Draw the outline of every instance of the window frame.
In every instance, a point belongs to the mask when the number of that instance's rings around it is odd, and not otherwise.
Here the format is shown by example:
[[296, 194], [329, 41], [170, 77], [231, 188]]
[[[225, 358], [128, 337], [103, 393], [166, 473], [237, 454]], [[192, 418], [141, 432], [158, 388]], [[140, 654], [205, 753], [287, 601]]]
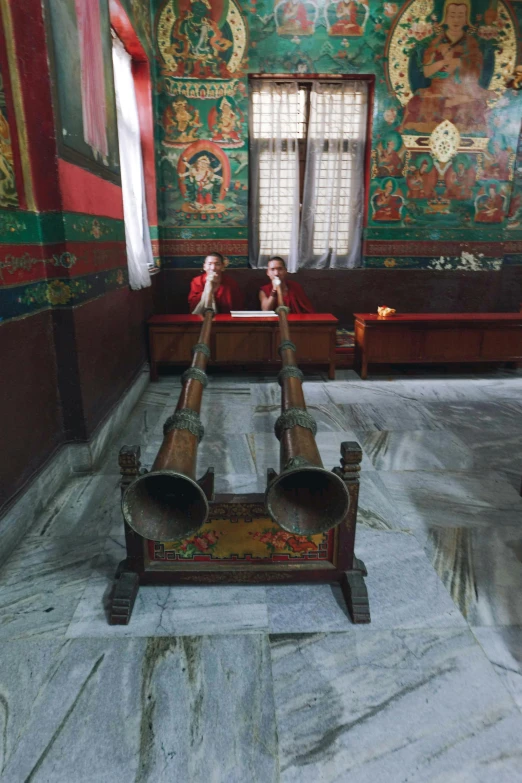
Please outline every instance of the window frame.
[[[249, 85], [255, 82], [266, 82], [270, 81], [280, 83], [296, 82], [299, 88], [305, 87], [307, 91], [305, 129], [305, 136], [301, 139], [297, 139], [299, 164], [299, 191], [300, 213], [299, 218], [301, 222], [301, 212], [303, 201], [306, 164], [306, 151], [307, 147], [310, 112], [310, 100], [311, 86], [313, 82], [319, 82], [323, 84], [333, 84], [345, 81], [365, 81], [368, 85], [367, 102], [366, 135], [364, 155], [364, 190], [365, 194], [369, 193], [371, 174], [371, 158], [373, 117], [375, 85], [375, 74], [334, 74], [320, 73], [316, 74], [306, 73], [301, 74], [289, 73], [282, 73], [262, 74], [249, 74]], [[363, 229], [367, 227], [368, 219], [369, 199], [365, 197], [362, 226]], [[249, 195], [253, 192], [249, 181]], [[249, 139], [249, 154], [250, 152], [250, 137]]]

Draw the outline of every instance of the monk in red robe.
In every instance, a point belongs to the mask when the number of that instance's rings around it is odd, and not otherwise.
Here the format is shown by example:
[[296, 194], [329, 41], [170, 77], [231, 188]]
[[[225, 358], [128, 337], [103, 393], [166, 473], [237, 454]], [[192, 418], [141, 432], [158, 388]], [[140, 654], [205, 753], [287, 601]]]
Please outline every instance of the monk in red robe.
[[315, 311], [312, 304], [299, 283], [288, 279], [288, 273], [284, 261], [279, 257], [274, 257], [268, 262], [267, 274], [272, 282], [262, 287], [259, 292], [259, 297], [262, 310], [274, 310], [278, 305], [277, 287], [281, 286], [283, 295], [284, 304], [289, 307], [292, 313], [314, 313]]
[[501, 223], [504, 217], [504, 199], [502, 194], [497, 193], [495, 186], [491, 185], [489, 188], [489, 195], [483, 195], [477, 199], [477, 209], [475, 217], [475, 222], [492, 223]]
[[192, 279], [188, 300], [190, 312], [194, 314], [202, 314], [207, 307], [212, 307], [215, 312], [228, 313], [232, 310], [241, 310], [244, 306], [242, 293], [236, 281], [224, 272], [227, 265], [222, 255], [218, 252], [213, 252], [205, 258], [203, 267], [204, 273]]

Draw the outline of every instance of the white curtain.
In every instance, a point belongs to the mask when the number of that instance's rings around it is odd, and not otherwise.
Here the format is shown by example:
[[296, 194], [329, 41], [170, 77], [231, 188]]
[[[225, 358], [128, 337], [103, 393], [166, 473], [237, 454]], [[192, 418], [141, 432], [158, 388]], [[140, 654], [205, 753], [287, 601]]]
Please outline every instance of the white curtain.
[[290, 272], [296, 271], [298, 266], [299, 201], [299, 173], [298, 140], [302, 135], [304, 127], [302, 122], [300, 94], [296, 83], [279, 84], [275, 82], [265, 82], [252, 84], [252, 110], [250, 114], [250, 160], [251, 214], [250, 265], [256, 267], [266, 267], [271, 255], [281, 255], [287, 259], [287, 267]]
[[138, 111], [133, 78], [131, 68], [131, 56], [127, 53], [119, 39], [113, 37], [113, 60], [119, 142], [119, 152], [122, 184], [125, 230], [129, 275], [129, 281], [131, 289], [140, 289], [151, 285], [149, 266], [153, 266], [153, 256], [148, 224], [145, 194]]
[[312, 86], [304, 189], [299, 246], [299, 266], [314, 268], [353, 268], [361, 264], [361, 242], [364, 201], [364, 154], [366, 137], [367, 87], [364, 81], [346, 81], [338, 84], [314, 82]]

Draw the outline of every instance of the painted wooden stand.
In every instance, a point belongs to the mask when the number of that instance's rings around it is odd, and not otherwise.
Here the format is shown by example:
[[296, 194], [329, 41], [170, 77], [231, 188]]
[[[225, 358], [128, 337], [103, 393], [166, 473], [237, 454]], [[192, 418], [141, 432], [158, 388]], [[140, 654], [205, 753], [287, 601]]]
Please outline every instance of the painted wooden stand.
[[[275, 554], [261, 558], [238, 557], [234, 554], [220, 559], [193, 559], [189, 562], [180, 560], [174, 551], [166, 551], [166, 545], [144, 539], [124, 522], [127, 556], [118, 567], [109, 609], [109, 624], [129, 624], [133, 607], [140, 585], [161, 584], [236, 584], [339, 583], [352, 623], [370, 623], [370, 613], [368, 595], [364, 579], [367, 573], [363, 562], [355, 557], [354, 548], [358, 502], [360, 464], [363, 452], [357, 442], [343, 442], [341, 446], [340, 467], [333, 468], [346, 484], [350, 498], [349, 511], [341, 524], [321, 536], [322, 542], [313, 555], [292, 556]], [[213, 495], [213, 470], [209, 469], [199, 483], [210, 501], [210, 520], [232, 520], [240, 534], [245, 532], [244, 525], [252, 525], [252, 520], [266, 518], [269, 525], [275, 526], [266, 513], [263, 494], [235, 495]], [[123, 446], [119, 455], [122, 492], [141, 473], [139, 446]], [[306, 546], [306, 538], [293, 536], [296, 546]]]

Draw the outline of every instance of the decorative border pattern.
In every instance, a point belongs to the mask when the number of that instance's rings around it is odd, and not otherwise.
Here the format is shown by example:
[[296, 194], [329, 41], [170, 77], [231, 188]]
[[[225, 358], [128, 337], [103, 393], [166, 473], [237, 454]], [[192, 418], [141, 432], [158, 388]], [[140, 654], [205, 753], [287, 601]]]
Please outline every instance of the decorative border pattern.
[[[179, 269], [201, 269], [202, 265], [202, 259], [204, 254], [199, 254], [195, 256], [161, 256], [161, 269], [167, 271], [173, 271]], [[227, 258], [229, 262], [229, 268], [247, 268], [249, 265], [247, 256], [231, 256], [227, 254]], [[214, 249], [223, 252], [219, 245], [214, 245]]]
[[25, 286], [18, 286], [0, 288], [0, 311], [2, 315], [0, 322], [4, 323], [10, 320], [29, 316], [47, 309], [63, 307], [75, 307], [113, 291], [126, 287], [128, 283], [128, 272], [126, 267], [74, 278], [56, 278], [52, 280], [41, 280]]

